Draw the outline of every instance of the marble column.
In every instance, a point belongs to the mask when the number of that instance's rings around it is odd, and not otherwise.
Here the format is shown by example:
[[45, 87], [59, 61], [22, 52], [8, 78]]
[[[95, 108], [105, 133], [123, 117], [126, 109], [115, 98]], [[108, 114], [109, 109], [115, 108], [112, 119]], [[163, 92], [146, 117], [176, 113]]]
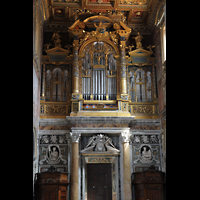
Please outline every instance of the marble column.
[[78, 200], [79, 198], [79, 143], [80, 135], [82, 134], [74, 132], [70, 132], [70, 134], [72, 141], [72, 156], [71, 163], [72, 161], [71, 170], [71, 179], [70, 183], [71, 187], [71, 200]]
[[132, 200], [131, 183], [131, 178], [130, 161], [130, 157], [129, 146], [130, 136], [130, 132], [122, 132], [121, 134], [123, 146], [123, 174], [124, 196], [124, 200]]

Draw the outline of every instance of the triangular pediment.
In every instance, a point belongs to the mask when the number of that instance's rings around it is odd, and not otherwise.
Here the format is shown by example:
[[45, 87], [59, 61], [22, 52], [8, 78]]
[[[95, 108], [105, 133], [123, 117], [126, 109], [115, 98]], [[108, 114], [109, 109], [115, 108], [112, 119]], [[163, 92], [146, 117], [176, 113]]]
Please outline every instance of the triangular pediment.
[[137, 49], [130, 52], [129, 51], [129, 55], [134, 56], [149, 56], [153, 53], [142, 48], [139, 48]]
[[129, 54], [131, 58], [133, 64], [141, 66], [143, 65], [147, 65], [149, 62], [150, 55], [153, 53], [150, 51], [148, 51], [142, 48], [137, 48], [136, 50], [129, 52]]
[[46, 50], [47, 55], [51, 55], [52, 54], [57, 55], [55, 54], [64, 55], [68, 55], [69, 53], [69, 51], [60, 47], [56, 47], [48, 50]]

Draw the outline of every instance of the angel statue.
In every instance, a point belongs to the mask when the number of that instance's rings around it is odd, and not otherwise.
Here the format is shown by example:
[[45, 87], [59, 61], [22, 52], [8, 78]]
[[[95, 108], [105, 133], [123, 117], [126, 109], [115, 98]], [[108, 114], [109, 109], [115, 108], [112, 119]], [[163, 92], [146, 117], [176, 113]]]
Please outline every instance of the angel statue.
[[102, 135], [104, 134], [98, 134], [100, 135], [90, 137], [88, 141], [88, 143], [84, 149], [80, 151], [82, 152], [80, 153], [92, 153], [90, 152], [97, 153], [102, 153], [100, 152], [108, 153], [112, 153], [117, 154], [121, 151], [117, 149], [116, 149], [112, 142], [112, 139], [107, 136]]
[[91, 136], [93, 137], [90, 137], [87, 145], [84, 150], [89, 150], [93, 151], [94, 146], [95, 148], [96, 143], [95, 138], [96, 140], [96, 136]]
[[143, 38], [142, 34], [141, 36], [139, 32], [138, 31], [138, 35], [136, 37], [132, 37], [135, 38], [136, 44], [136, 48], [142, 48], [142, 43], [141, 42]]
[[107, 136], [105, 136], [106, 141], [104, 142], [106, 143], [104, 143], [107, 149], [107, 151], [120, 152], [120, 150], [116, 149], [112, 142], [112, 139]]
[[51, 41], [53, 40], [54, 42], [54, 47], [61, 47], [61, 43], [60, 45], [61, 41], [59, 38], [62, 36], [59, 35], [59, 31], [55, 32], [54, 31]]
[[50, 49], [48, 48], [53, 44], [48, 43], [48, 44], [42, 46], [44, 46], [44, 50], [43, 51], [47, 52], [45, 51]]
[[148, 48], [150, 52], [151, 52], [155, 55], [152, 50], [152, 48], [155, 48], [155, 46], [148, 45], [150, 46], [146, 47]]

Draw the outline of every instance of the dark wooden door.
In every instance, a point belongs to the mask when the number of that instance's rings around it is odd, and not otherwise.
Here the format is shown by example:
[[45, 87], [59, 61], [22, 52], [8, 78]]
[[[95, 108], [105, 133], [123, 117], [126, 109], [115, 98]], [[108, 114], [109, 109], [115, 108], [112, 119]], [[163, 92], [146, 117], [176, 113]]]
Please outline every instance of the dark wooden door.
[[111, 164], [88, 164], [87, 167], [87, 199], [90, 200], [112, 200], [112, 189], [111, 170]]

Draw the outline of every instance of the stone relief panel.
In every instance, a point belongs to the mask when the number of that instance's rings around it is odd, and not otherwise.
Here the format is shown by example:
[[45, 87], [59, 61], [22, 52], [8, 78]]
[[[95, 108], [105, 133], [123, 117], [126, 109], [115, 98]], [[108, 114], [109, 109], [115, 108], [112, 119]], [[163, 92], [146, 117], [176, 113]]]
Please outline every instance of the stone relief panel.
[[153, 146], [146, 144], [138, 146], [133, 146], [133, 164], [160, 164], [159, 153], [160, 155], [159, 146]]
[[159, 142], [158, 135], [131, 135], [131, 139], [132, 143], [137, 143], [135, 144], [143, 143], [158, 144]]
[[66, 169], [67, 168], [68, 160], [68, 137], [67, 139], [66, 135], [40, 135], [39, 142], [39, 165], [65, 165]]
[[134, 171], [135, 171], [136, 166], [138, 168], [150, 167], [152, 165], [156, 165], [154, 166], [159, 167], [161, 166], [160, 149], [160, 135], [158, 134], [136, 134], [131, 133], [130, 139], [132, 146], [132, 163]]
[[67, 146], [57, 145], [49, 145], [47, 146], [40, 146], [39, 151], [40, 151], [39, 158], [39, 163], [40, 165], [49, 164], [67, 164]]
[[66, 135], [41, 135], [40, 140], [40, 144], [67, 144], [67, 140]]

